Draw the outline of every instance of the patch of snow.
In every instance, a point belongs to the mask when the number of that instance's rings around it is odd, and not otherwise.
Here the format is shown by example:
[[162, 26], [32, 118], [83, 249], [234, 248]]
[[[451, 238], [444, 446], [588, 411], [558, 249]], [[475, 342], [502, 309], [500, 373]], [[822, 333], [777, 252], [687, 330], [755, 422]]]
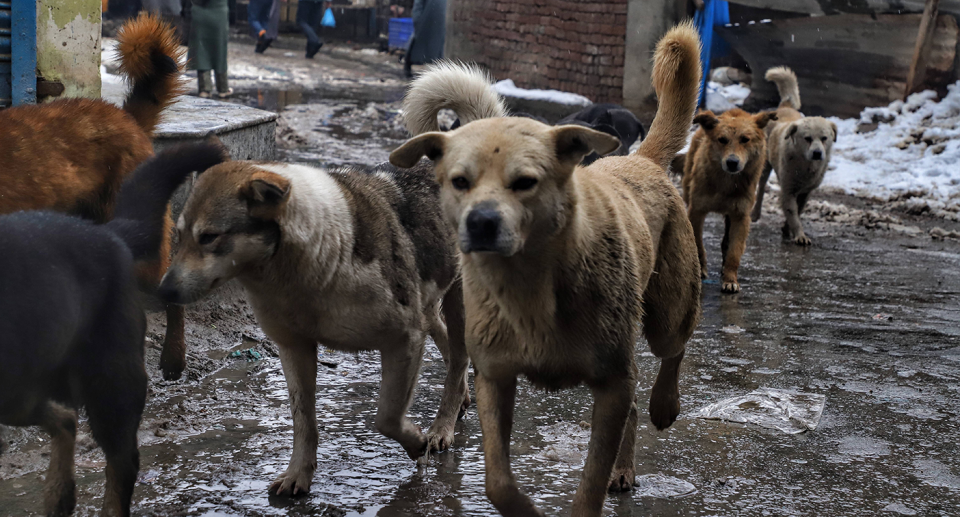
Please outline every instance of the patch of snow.
[[721, 113], [742, 105], [745, 100], [751, 91], [749, 87], [739, 84], [722, 85], [721, 83], [710, 81], [707, 83], [706, 102], [706, 108], [716, 113]]
[[593, 103], [591, 100], [583, 96], [572, 93], [553, 90], [525, 89], [517, 87], [512, 79], [506, 79], [496, 83], [493, 88], [502, 96], [533, 100], [552, 102], [566, 105], [579, 106], [587, 106]]

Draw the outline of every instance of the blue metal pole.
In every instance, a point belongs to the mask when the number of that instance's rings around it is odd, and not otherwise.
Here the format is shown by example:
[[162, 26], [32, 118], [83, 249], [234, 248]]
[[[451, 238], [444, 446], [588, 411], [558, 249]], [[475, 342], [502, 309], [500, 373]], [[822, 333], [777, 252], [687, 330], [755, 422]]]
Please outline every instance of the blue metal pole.
[[11, 80], [13, 105], [36, 104], [36, 75], [37, 60], [36, 23], [37, 17], [36, 0], [11, 0], [12, 14], [11, 26], [12, 30], [12, 49]]

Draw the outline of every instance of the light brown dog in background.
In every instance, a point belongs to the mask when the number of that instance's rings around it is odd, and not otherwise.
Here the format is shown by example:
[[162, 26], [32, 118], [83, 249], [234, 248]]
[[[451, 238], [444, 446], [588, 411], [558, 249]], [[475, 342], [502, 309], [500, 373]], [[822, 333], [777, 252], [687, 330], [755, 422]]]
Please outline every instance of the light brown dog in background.
[[813, 243], [804, 233], [800, 219], [810, 193], [822, 183], [829, 164], [833, 144], [837, 138], [837, 125], [822, 117], [805, 117], [799, 111], [801, 104], [796, 75], [788, 67], [775, 67], [767, 71], [765, 78], [777, 85], [781, 101], [777, 111], [777, 121], [766, 128], [767, 138], [767, 163], [761, 176], [751, 219], [757, 222], [761, 216], [764, 192], [771, 170], [776, 170], [780, 185], [780, 204], [785, 220], [782, 230], [784, 239], [802, 246], [808, 246]]
[[750, 211], [753, 206], [757, 187], [766, 159], [766, 136], [763, 130], [771, 120], [776, 120], [776, 114], [770, 112], [751, 115], [739, 109], [734, 109], [717, 116], [709, 111], [701, 112], [694, 120], [700, 127], [695, 134], [685, 159], [682, 183], [684, 199], [687, 205], [689, 218], [694, 230], [698, 251], [702, 278], [707, 278], [707, 265], [703, 239], [703, 224], [708, 213], [721, 213], [724, 217], [724, 236], [721, 244], [722, 258], [722, 291], [726, 293], [739, 293], [738, 271], [750, 227]]
[[[594, 395], [591, 438], [587, 460], [573, 504], [573, 516], [599, 516], [608, 489], [629, 490], [635, 482], [635, 443], [638, 424], [636, 346], [639, 323], [653, 353], [663, 360], [650, 397], [650, 418], [659, 430], [671, 425], [679, 413], [679, 369], [687, 342], [700, 318], [700, 281], [693, 233], [679, 195], [664, 170], [685, 143], [700, 84], [699, 40], [692, 26], [686, 23], [670, 31], [657, 46], [653, 81], [661, 103], [649, 135], [635, 155], [603, 158], [586, 167], [577, 166], [588, 152], [609, 153], [620, 145], [614, 137], [580, 126], [550, 126], [525, 118], [483, 118], [447, 133], [429, 132], [413, 138], [391, 154], [391, 162], [402, 167], [415, 166], [423, 155], [435, 160], [445, 218], [458, 235], [464, 285], [468, 351], [475, 366], [478, 410], [483, 433], [487, 496], [503, 515], [544, 515], [518, 486], [510, 470], [509, 453], [517, 377], [523, 374], [537, 386], [556, 390], [586, 384]], [[435, 119], [441, 105], [419, 107], [430, 111], [416, 120]]]

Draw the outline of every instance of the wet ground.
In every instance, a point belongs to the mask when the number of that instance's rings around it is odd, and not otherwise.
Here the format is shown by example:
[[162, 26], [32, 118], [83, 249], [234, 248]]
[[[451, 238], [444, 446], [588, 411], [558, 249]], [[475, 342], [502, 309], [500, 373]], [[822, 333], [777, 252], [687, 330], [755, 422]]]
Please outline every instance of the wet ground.
[[[681, 376], [682, 415], [671, 429], [659, 433], [643, 418], [636, 467], [646, 484], [633, 493], [609, 496], [604, 515], [960, 515], [960, 242], [932, 240], [926, 231], [909, 232], [890, 225], [926, 227], [937, 221], [884, 222], [861, 214], [845, 218], [826, 205], [846, 202], [830, 196], [805, 228], [816, 244], [807, 250], [779, 242], [780, 216], [771, 209], [753, 229], [740, 273], [743, 293], [721, 296], [718, 281], [720, 220], [711, 218], [705, 235], [712, 276], [704, 283], [704, 319], [690, 343]], [[321, 352], [317, 402], [321, 444], [312, 493], [297, 500], [268, 498], [266, 487], [285, 467], [292, 447], [292, 428], [284, 381], [275, 348], [256, 326], [238, 288], [228, 285], [216, 296], [189, 311], [190, 370], [182, 381], [164, 382], [157, 371], [163, 317], [151, 316], [147, 358], [152, 383], [140, 438], [143, 470], [135, 495], [135, 515], [267, 516], [274, 515], [448, 515], [481, 516], [495, 513], [484, 495], [479, 423], [472, 407], [458, 425], [456, 446], [418, 467], [393, 443], [374, 431], [375, 398], [380, 385], [378, 356]], [[235, 101], [281, 110], [284, 120], [278, 132], [284, 159], [326, 165], [381, 162], [404, 137], [397, 115], [398, 83], [386, 82], [380, 97], [335, 98], [292, 84], [288, 89], [258, 85], [243, 91]], [[569, 512], [589, 434], [590, 396], [582, 389], [547, 394], [523, 383], [518, 394], [512, 465], [521, 485], [550, 516]], [[793, 435], [765, 428], [691, 417], [698, 408], [763, 387], [823, 395], [827, 400], [817, 429]], [[45, 436], [31, 430], [4, 430], [6, 448], [0, 455], [0, 515], [31, 515], [41, 508], [41, 481], [46, 462]], [[78, 446], [78, 516], [94, 515], [103, 493], [103, 458], [83, 427]], [[444, 370], [439, 353], [430, 345], [411, 418], [427, 427], [438, 405]], [[641, 341], [637, 346], [642, 411], [658, 366]], [[875, 210], [849, 202], [853, 210]]]

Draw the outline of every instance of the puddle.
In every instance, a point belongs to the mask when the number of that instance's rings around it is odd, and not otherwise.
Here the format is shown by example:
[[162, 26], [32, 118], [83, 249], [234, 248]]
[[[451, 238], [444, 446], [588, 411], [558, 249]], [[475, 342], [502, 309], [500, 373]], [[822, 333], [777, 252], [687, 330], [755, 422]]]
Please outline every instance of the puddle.
[[816, 429], [824, 409], [826, 397], [818, 394], [797, 393], [767, 388], [762, 388], [745, 395], [729, 398], [704, 407], [692, 413], [691, 417], [751, 424], [781, 431], [788, 434], [796, 434]]

